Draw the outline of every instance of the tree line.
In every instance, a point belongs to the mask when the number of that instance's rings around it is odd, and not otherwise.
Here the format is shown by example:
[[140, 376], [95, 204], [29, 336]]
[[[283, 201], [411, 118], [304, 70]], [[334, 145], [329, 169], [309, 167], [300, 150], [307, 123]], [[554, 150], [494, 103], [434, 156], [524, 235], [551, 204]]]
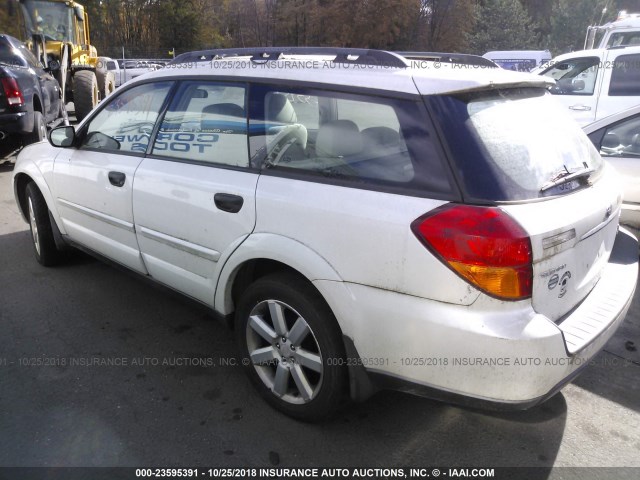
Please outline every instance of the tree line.
[[[83, 0], [90, 17], [92, 42], [97, 48], [100, 55], [120, 57], [124, 46], [126, 57], [167, 57], [173, 49], [176, 54], [195, 49], [263, 46], [338, 46], [403, 50], [460, 52], [482, 54], [490, 50], [549, 49], [555, 55], [582, 48], [587, 26], [616, 19], [618, 10], [640, 11], [640, 2], [617, 0]], [[16, 29], [14, 0], [0, 0], [5, 6], [0, 12], [0, 32], [22, 36]]]

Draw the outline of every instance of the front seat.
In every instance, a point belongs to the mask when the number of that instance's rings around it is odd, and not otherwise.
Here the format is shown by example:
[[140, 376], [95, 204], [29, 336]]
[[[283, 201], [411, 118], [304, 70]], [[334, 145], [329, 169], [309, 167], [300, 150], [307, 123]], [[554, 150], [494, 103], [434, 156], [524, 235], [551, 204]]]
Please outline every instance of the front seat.
[[284, 162], [288, 163], [305, 158], [305, 151], [307, 146], [308, 134], [306, 127], [298, 122], [294, 107], [285, 95], [280, 93], [269, 93], [265, 100], [265, 125], [267, 132], [266, 162], [272, 166], [278, 163]]

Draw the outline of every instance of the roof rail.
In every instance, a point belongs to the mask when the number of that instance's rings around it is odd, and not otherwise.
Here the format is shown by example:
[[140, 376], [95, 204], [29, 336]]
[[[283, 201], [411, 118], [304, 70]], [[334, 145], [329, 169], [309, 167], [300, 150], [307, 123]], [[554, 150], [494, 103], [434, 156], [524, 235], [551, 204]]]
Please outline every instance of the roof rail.
[[499, 66], [489, 59], [477, 55], [454, 53], [426, 52], [406, 51], [404, 52], [394, 52], [397, 54], [409, 60], [416, 60], [437, 61], [443, 63], [447, 63], [468, 65], [499, 68]]
[[274, 60], [280, 59], [282, 55], [290, 54], [297, 55], [320, 55], [335, 56], [332, 62], [359, 65], [370, 65], [399, 68], [406, 68], [407, 64], [404, 58], [395, 53], [381, 50], [350, 48], [316, 47], [257, 47], [253, 48], [217, 49], [188, 52], [178, 55], [169, 64], [210, 61], [236, 56], [249, 56], [255, 62]]

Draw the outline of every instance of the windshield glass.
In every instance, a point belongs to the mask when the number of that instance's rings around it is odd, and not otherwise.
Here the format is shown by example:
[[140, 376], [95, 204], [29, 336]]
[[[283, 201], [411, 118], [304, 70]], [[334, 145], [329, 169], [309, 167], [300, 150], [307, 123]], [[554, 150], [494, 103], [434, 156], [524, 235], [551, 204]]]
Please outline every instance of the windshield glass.
[[[458, 176], [467, 195], [475, 200], [488, 201], [516, 201], [533, 199], [551, 195], [563, 195], [583, 186], [590, 174], [592, 179], [602, 166], [601, 157], [577, 124], [544, 89], [526, 88], [469, 93], [461, 95], [433, 97], [434, 109], [442, 125], [456, 164]], [[557, 187], [549, 188], [550, 183], [560, 180], [564, 177], [570, 177], [566, 183], [559, 181]], [[585, 172], [584, 179], [571, 174]]]
[[44, 35], [46, 40], [52, 40], [72, 42], [73, 26], [72, 20], [73, 10], [64, 3], [60, 2], [53, 2], [33, 0], [21, 3], [24, 11], [25, 22], [30, 36], [35, 33]]
[[611, 34], [607, 43], [607, 47], [624, 46], [635, 46], [640, 45], [640, 31], [632, 31], [630, 32], [620, 32]]

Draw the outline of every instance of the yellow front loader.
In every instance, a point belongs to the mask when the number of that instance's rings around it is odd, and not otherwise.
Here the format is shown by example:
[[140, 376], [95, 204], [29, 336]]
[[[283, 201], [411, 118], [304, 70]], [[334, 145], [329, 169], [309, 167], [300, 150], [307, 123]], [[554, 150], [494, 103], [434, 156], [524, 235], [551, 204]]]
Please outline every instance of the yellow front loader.
[[75, 113], [78, 121], [84, 118], [99, 101], [115, 90], [115, 78], [98, 59], [97, 51], [90, 41], [89, 18], [83, 6], [72, 0], [19, 0], [22, 10], [26, 31], [26, 42], [31, 49], [56, 78], [60, 85], [65, 105], [72, 101], [75, 106]]

